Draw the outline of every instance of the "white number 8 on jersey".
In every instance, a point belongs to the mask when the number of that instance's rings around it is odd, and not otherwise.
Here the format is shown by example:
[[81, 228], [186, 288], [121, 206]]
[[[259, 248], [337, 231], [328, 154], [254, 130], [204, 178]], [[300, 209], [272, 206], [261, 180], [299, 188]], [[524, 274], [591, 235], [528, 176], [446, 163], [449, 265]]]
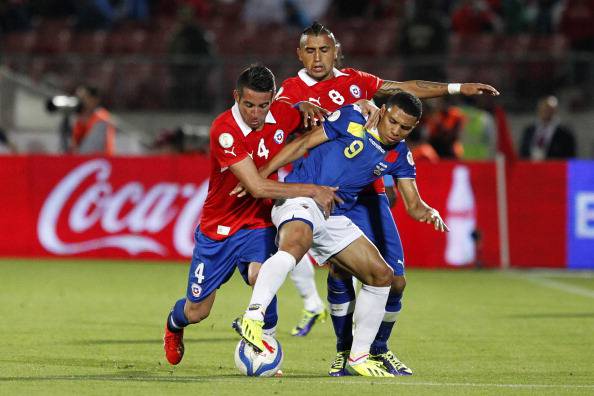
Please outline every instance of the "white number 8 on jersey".
[[334, 90], [330, 90], [328, 93], [329, 96], [332, 101], [340, 106], [344, 104], [345, 100], [344, 98], [338, 91]]

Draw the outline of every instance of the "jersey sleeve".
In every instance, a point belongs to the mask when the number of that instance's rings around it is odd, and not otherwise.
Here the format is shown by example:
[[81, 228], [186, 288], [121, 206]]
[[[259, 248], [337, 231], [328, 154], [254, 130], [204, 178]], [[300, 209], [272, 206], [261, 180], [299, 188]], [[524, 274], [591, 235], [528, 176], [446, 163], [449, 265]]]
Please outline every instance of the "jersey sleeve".
[[361, 85], [362, 85], [364, 92], [366, 92], [367, 96], [365, 99], [371, 99], [376, 93], [383, 84], [384, 80], [372, 74], [357, 70], [356, 73]]
[[388, 173], [389, 174], [398, 179], [416, 179], [416, 167], [413, 158], [412, 153], [404, 141], [402, 141], [391, 150], [396, 152], [397, 156], [395, 160]]
[[224, 124], [214, 124], [211, 128], [210, 144], [211, 154], [222, 168], [228, 167], [244, 159], [248, 154], [244, 146], [242, 141], [239, 137], [237, 132], [230, 129]]
[[303, 100], [300, 90], [297, 84], [291, 79], [284, 81], [276, 95], [275, 100], [281, 101], [293, 105]]
[[297, 130], [298, 130], [301, 125], [302, 121], [302, 117], [300, 111], [287, 103], [280, 100], [277, 105], [279, 117], [277, 118], [281, 120], [284, 129], [288, 136]]
[[352, 105], [342, 107], [331, 114], [327, 118], [322, 124], [325, 133], [329, 140], [333, 140], [343, 135], [354, 135], [362, 138], [365, 134], [364, 129], [365, 120], [363, 115]]

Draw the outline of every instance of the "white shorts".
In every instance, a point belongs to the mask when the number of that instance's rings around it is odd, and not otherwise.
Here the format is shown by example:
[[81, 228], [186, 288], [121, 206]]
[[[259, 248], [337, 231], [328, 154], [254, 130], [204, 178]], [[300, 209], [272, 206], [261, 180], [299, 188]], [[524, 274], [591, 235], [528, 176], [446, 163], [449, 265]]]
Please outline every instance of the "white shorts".
[[304, 197], [300, 197], [277, 201], [271, 212], [272, 221], [278, 230], [285, 222], [297, 220], [305, 222], [311, 226], [313, 231], [313, 241], [312, 246], [309, 252], [313, 259], [320, 265], [324, 264], [329, 258], [342, 250], [358, 238], [363, 235], [362, 231], [349, 219], [343, 215], [333, 216], [325, 219], [321, 211], [313, 199]]

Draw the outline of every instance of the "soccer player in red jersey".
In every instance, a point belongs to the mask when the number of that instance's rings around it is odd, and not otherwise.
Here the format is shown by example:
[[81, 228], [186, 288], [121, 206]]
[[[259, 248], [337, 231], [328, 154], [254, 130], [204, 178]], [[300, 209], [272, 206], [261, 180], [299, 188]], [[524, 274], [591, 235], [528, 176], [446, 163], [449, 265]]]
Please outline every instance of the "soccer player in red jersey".
[[[291, 104], [301, 103], [300, 108], [305, 114], [305, 125], [314, 123], [340, 107], [364, 99], [390, 96], [400, 91], [407, 91], [422, 99], [452, 94], [477, 95], [483, 94], [498, 95], [497, 90], [490, 85], [478, 83], [442, 83], [417, 80], [402, 82], [384, 80], [371, 74], [351, 68], [337, 69], [337, 42], [332, 32], [317, 22], [302, 32], [296, 54], [304, 67], [295, 76], [284, 81], [275, 98]], [[384, 364], [388, 371], [396, 375], [411, 375], [412, 371], [389, 350], [387, 343], [401, 307], [402, 294], [406, 284], [404, 273], [404, 257], [399, 235], [391, 213], [382, 179], [378, 179], [361, 194], [355, 207], [345, 215], [351, 219], [378, 248], [386, 261], [395, 271], [384, 319], [371, 349], [371, 357]], [[337, 337], [337, 354], [328, 374], [334, 376], [345, 375], [344, 367], [352, 339], [352, 316], [355, 294], [349, 275], [331, 269], [328, 279], [328, 298], [333, 323]], [[297, 286], [306, 284], [314, 285], [312, 268], [301, 261], [291, 275]], [[316, 312], [304, 312], [304, 318], [296, 328], [304, 327], [303, 322], [310, 328], [317, 318]], [[311, 286], [300, 293], [307, 299], [307, 290], [311, 290]]]
[[[260, 263], [276, 251], [274, 240], [276, 232], [270, 218], [272, 199], [310, 196], [329, 214], [333, 204], [340, 201], [334, 194], [335, 188], [305, 184], [288, 184], [262, 178], [256, 170], [281, 150], [288, 135], [301, 124], [301, 113], [286, 103], [273, 100], [275, 89], [274, 74], [264, 66], [251, 66], [240, 74], [234, 96], [236, 102], [234, 106], [217, 117], [212, 124], [210, 133], [211, 167], [209, 188], [200, 223], [195, 232], [195, 245], [188, 277], [186, 297], [177, 301], [168, 316], [165, 329], [164, 346], [167, 360], [174, 365], [180, 362], [184, 354], [183, 330], [187, 325], [200, 322], [208, 316], [215, 300], [216, 290], [230, 278], [237, 267], [247, 284], [254, 285]], [[264, 330], [272, 335], [277, 321], [276, 302], [272, 302], [266, 313]], [[228, 195], [240, 181], [251, 194], [241, 198]]]

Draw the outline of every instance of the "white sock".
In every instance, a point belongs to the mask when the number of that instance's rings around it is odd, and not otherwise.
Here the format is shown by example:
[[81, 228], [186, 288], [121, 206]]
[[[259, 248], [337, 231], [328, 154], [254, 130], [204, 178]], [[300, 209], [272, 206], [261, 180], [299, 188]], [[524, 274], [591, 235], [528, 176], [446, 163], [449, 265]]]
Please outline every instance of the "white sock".
[[316, 287], [315, 278], [315, 271], [309, 258], [306, 254], [299, 263], [295, 267], [290, 274], [290, 277], [293, 281], [298, 291], [304, 302], [304, 309], [308, 311], [318, 313], [322, 312], [324, 308], [324, 304], [319, 295]]
[[248, 318], [256, 320], [263, 320], [265, 310], [273, 298], [284, 282], [288, 273], [295, 267], [296, 261], [292, 255], [284, 251], [279, 251], [265, 261], [261, 267], [255, 284], [253, 290], [251, 299], [245, 315]]
[[350, 356], [351, 360], [357, 360], [369, 353], [370, 347], [378, 331], [385, 313], [385, 308], [390, 288], [389, 286], [383, 287], [376, 287], [363, 285], [358, 295], [353, 318], [355, 326]]

